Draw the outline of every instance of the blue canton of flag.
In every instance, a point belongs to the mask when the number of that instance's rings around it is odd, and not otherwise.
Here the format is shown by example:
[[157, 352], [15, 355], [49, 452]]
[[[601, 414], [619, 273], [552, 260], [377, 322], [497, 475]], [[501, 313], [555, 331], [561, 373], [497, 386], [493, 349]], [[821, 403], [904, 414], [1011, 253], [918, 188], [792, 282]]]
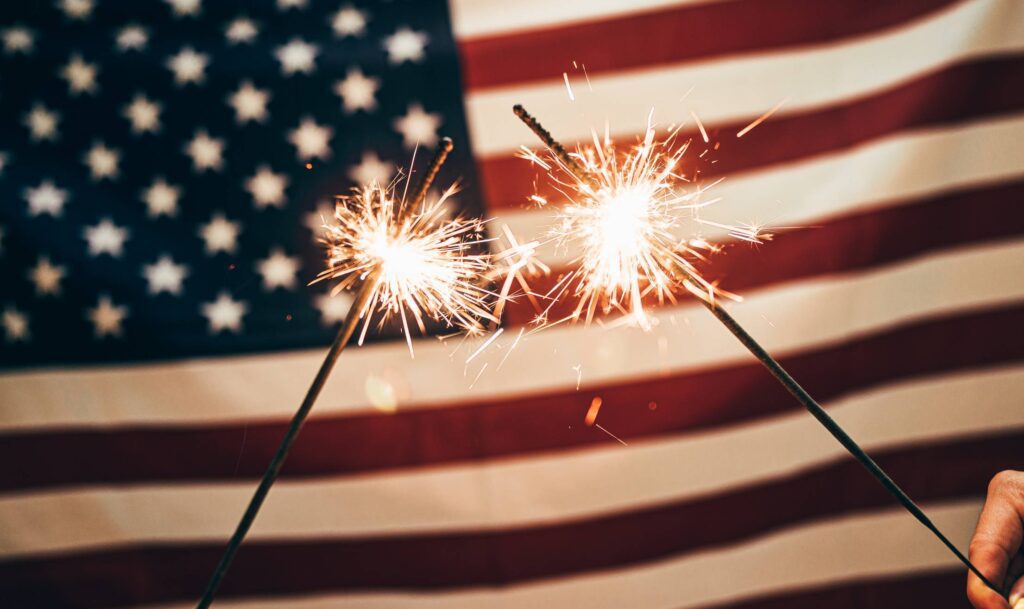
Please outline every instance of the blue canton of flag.
[[328, 284], [306, 285], [324, 265], [316, 229], [332, 211], [332, 198], [365, 181], [391, 179], [417, 146], [431, 148], [441, 134], [453, 137], [458, 145], [445, 170], [447, 180], [462, 178], [462, 212], [480, 213], [463, 112], [456, 51], [444, 2], [433, 0], [359, 5], [333, 0], [284, 0], [240, 3], [191, 0], [102, 2], [66, 0], [50, 5], [10, 2], [0, 9], [0, 201], [0, 268], [3, 275], [1, 366], [147, 359], [307, 347], [326, 343], [348, 309], [346, 296], [327, 297]]

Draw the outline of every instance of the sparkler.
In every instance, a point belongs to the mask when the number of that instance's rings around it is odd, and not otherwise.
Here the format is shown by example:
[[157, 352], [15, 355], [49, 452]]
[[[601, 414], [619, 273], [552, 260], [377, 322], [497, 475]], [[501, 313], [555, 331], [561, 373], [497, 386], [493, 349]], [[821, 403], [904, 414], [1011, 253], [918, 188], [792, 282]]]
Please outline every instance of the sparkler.
[[[678, 210], [700, 206], [686, 197], [673, 194], [682, 178], [673, 171], [686, 146], [672, 150], [673, 134], [661, 144], [654, 142], [651, 124], [642, 143], [627, 155], [617, 156], [614, 145], [606, 135], [603, 143], [595, 136], [595, 146], [571, 154], [532, 116], [520, 105], [515, 105], [514, 113], [537, 135], [551, 153], [553, 167], [535, 155], [527, 157], [548, 170], [558, 189], [569, 198], [568, 208], [562, 212], [560, 230], [573, 231], [565, 237], [583, 242], [574, 294], [579, 298], [575, 318], [584, 310], [589, 322], [596, 301], [603, 298], [611, 307], [624, 297], [630, 302], [630, 315], [642, 320], [641, 296], [651, 292], [671, 299], [672, 288], [686, 287], [766, 368], [871, 475], [876, 478], [891, 495], [991, 589], [1003, 594], [937, 527], [911, 499], [776, 360], [720, 305], [721, 291], [702, 277], [685, 257], [696, 252], [685, 243], [675, 250], [668, 241]], [[757, 229], [726, 228], [737, 236], [759, 243]], [[565, 176], [551, 175], [554, 168]], [[558, 294], [567, 290], [567, 282]]]
[[198, 609], [209, 607], [220, 584], [261, 507], [306, 419], [341, 353], [354, 335], [360, 320], [364, 320], [361, 343], [373, 314], [378, 313], [382, 324], [395, 314], [400, 315], [411, 351], [406, 309], [423, 331], [426, 317], [473, 331], [481, 326], [477, 318], [494, 319], [485, 306], [486, 291], [473, 283], [474, 279], [489, 268], [487, 257], [473, 253], [475, 239], [482, 231], [479, 221], [445, 218], [444, 202], [455, 192], [450, 188], [435, 202], [425, 203], [429, 187], [452, 147], [451, 139], [444, 138], [436, 154], [411, 197], [396, 200], [393, 188], [372, 184], [339, 201], [335, 216], [339, 224], [328, 226], [329, 266], [316, 280], [335, 278], [340, 280], [333, 293], [358, 286], [354, 301], [343, 323], [234, 532], [197, 605]]
[[330, 263], [317, 280], [338, 279], [332, 295], [361, 284], [370, 294], [364, 310], [359, 313], [365, 318], [359, 340], [362, 345], [374, 312], [381, 314], [379, 326], [395, 315], [399, 315], [410, 352], [412, 348], [409, 315], [422, 333], [426, 331], [425, 318], [436, 319], [471, 333], [482, 331], [481, 319], [498, 321], [487, 309], [489, 292], [477, 282], [490, 268], [489, 257], [471, 252], [483, 231], [480, 221], [463, 219], [445, 220], [446, 202], [456, 190], [452, 186], [433, 202], [423, 203], [424, 193], [417, 193], [409, 207], [392, 197], [387, 187], [375, 184], [358, 191], [353, 197], [338, 204], [335, 215], [336, 224], [326, 226]]
[[[684, 179], [677, 167], [688, 145], [675, 146], [676, 130], [660, 141], [655, 139], [655, 130], [650, 120], [644, 138], [626, 155], [617, 154], [614, 142], [606, 134], [602, 140], [595, 132], [593, 146], [570, 155], [522, 106], [515, 106], [515, 112], [544, 142], [553, 155], [549, 162], [526, 150], [524, 156], [548, 170], [559, 169], [553, 177], [557, 190], [570, 201], [559, 212], [552, 237], [561, 245], [578, 247], [581, 251], [576, 269], [565, 276], [547, 295], [555, 294], [553, 301], [567, 291], [577, 297], [577, 304], [569, 319], [590, 322], [599, 308], [606, 312], [617, 308], [643, 328], [649, 327], [643, 301], [652, 295], [660, 302], [675, 301], [674, 288], [684, 285], [693, 291], [730, 295], [717, 289], [701, 275], [690, 259], [702, 259], [705, 251], [714, 251], [717, 247], [702, 239], [682, 241], [675, 236], [682, 213], [691, 212], [696, 222], [704, 222], [696, 216], [699, 209], [712, 203], [699, 201], [703, 190], [681, 193], [677, 184]], [[756, 228], [728, 227], [730, 231], [756, 243], [767, 237]]]

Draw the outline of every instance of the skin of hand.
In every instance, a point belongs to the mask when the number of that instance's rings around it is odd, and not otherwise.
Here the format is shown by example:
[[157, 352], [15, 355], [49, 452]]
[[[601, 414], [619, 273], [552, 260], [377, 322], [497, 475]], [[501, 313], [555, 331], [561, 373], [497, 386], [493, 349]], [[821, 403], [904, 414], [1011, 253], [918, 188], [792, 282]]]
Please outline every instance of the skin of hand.
[[990, 589], [974, 574], [968, 573], [967, 595], [975, 609], [1024, 609], [1024, 529], [1024, 472], [1007, 470], [999, 473], [990, 482], [984, 507], [970, 545], [969, 558], [990, 581], [1008, 591], [1008, 600]]

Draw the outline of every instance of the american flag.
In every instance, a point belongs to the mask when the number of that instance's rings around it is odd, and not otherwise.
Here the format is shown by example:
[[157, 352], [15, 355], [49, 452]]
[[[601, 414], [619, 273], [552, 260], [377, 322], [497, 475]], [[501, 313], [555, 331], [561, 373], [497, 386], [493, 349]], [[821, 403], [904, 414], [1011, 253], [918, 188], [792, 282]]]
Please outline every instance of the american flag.
[[[1024, 4], [1018, 0], [763, 0], [421, 1], [272, 0], [244, 2], [63, 0], [55, 3], [7, 2], [0, 10], [0, 264], [3, 276], [0, 405], [0, 606], [184, 609], [193, 606], [349, 302], [308, 283], [324, 265], [315, 233], [334, 196], [370, 178], [389, 178], [444, 134], [458, 144], [442, 180], [461, 179], [460, 206], [527, 241], [545, 234], [553, 212], [526, 204], [545, 180], [515, 153], [536, 143], [510, 110], [522, 102], [568, 144], [587, 140], [596, 125], [624, 141], [643, 131], [651, 108], [663, 124], [688, 120], [684, 137], [719, 145], [713, 155], [691, 161], [722, 200], [709, 214], [785, 228], [768, 247], [728, 244], [709, 272], [746, 299], [730, 308], [964, 549], [988, 480], [997, 470], [1024, 466], [1024, 239]], [[507, 310], [505, 334], [471, 363], [452, 341], [416, 340], [414, 360], [394, 335], [345, 352], [219, 593], [216, 606], [242, 609], [556, 607], [655, 609], [768, 607], [963, 606], [963, 568], [840, 449], [699, 305], [684, 301], [654, 310], [654, 330], [564, 325], [524, 337], [519, 330], [533, 313], [524, 303]], [[541, 248], [554, 278], [571, 264], [572, 252]], [[770, 119], [737, 138], [747, 124], [784, 100]], [[598, 396], [600, 429], [583, 421]]]

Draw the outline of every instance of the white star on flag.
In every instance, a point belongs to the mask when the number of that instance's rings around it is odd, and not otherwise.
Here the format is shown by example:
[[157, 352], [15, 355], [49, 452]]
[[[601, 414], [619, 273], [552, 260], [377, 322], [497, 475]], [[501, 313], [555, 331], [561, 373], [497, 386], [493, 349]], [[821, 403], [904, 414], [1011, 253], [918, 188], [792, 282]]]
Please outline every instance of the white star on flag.
[[383, 185], [388, 183], [394, 173], [394, 167], [391, 163], [382, 161], [375, 152], [369, 151], [363, 153], [361, 162], [349, 171], [349, 177], [355, 182], [362, 185], [375, 183]]
[[185, 278], [188, 274], [188, 268], [182, 264], [176, 264], [169, 255], [165, 254], [160, 256], [155, 263], [143, 266], [143, 274], [147, 281], [149, 294], [154, 295], [165, 292], [175, 296], [180, 296], [182, 292], [182, 285]]
[[148, 31], [142, 26], [135, 24], [130, 24], [119, 30], [116, 40], [117, 48], [122, 51], [140, 51], [144, 49], [148, 43]]
[[256, 25], [252, 20], [245, 17], [240, 17], [232, 21], [225, 30], [225, 35], [230, 44], [234, 44], [251, 43], [258, 36], [258, 29]]
[[266, 90], [256, 89], [251, 81], [245, 81], [240, 85], [239, 89], [228, 98], [228, 103], [234, 108], [237, 122], [244, 123], [248, 121], [265, 122], [268, 117], [268, 112], [266, 107], [271, 94]]
[[38, 260], [37, 264], [29, 271], [29, 278], [35, 285], [36, 292], [37, 296], [58, 296], [61, 291], [60, 283], [66, 273], [65, 267], [58, 265], [53, 265], [47, 256], [41, 256]]
[[180, 188], [170, 185], [162, 178], [156, 178], [150, 187], [145, 190], [142, 195], [142, 199], [146, 204], [149, 217], [157, 217], [164, 215], [171, 217], [175, 216], [177, 212], [177, 203], [180, 196]]
[[233, 253], [237, 248], [237, 239], [241, 228], [239, 223], [227, 220], [223, 213], [216, 213], [209, 222], [200, 227], [200, 235], [205, 242], [206, 251], [210, 256], [219, 252]]
[[348, 71], [345, 79], [337, 82], [335, 86], [335, 91], [342, 99], [345, 113], [353, 113], [358, 110], [373, 111], [377, 105], [375, 95], [380, 86], [380, 79], [368, 77], [358, 68], [353, 68]]
[[50, 111], [43, 104], [36, 102], [25, 116], [23, 122], [28, 129], [30, 140], [34, 142], [47, 141], [54, 141], [59, 138], [58, 125], [61, 116], [55, 111]]
[[194, 171], [203, 172], [209, 170], [219, 171], [223, 166], [224, 139], [213, 138], [204, 130], [199, 130], [186, 147], [186, 154], [192, 158]]
[[170, 5], [175, 16], [179, 18], [186, 17], [197, 17], [201, 12], [201, 0], [166, 0]]
[[296, 147], [298, 159], [305, 161], [313, 158], [328, 159], [331, 155], [329, 143], [334, 131], [329, 127], [318, 125], [311, 117], [306, 117], [301, 121], [300, 126], [289, 133], [288, 140]]
[[334, 216], [335, 210], [335, 206], [329, 202], [325, 201], [319, 201], [315, 210], [306, 214], [305, 221], [305, 226], [311, 230], [315, 234], [320, 234], [324, 227], [325, 223], [329, 223]]
[[34, 49], [34, 35], [30, 29], [22, 27], [12, 27], [4, 30], [2, 36], [5, 54], [11, 55], [18, 54], [23, 54], [27, 55], [32, 53]]
[[315, 305], [321, 315], [321, 324], [328, 326], [344, 321], [350, 309], [354, 299], [350, 292], [342, 292], [334, 296], [327, 294], [322, 294], [315, 297]]
[[95, 257], [104, 254], [117, 258], [122, 256], [125, 242], [130, 234], [127, 228], [115, 225], [109, 218], [100, 221], [97, 225], [85, 227], [83, 232], [88, 244], [88, 250], [90, 255]]
[[310, 74], [315, 70], [315, 58], [319, 51], [317, 46], [298, 39], [293, 39], [287, 44], [277, 49], [276, 55], [281, 65], [282, 73], [288, 77], [297, 73]]
[[401, 27], [394, 34], [385, 38], [384, 43], [391, 64], [400, 64], [407, 61], [415, 63], [423, 60], [425, 53], [425, 47], [429, 40], [427, 33], [414, 31], [407, 27]]
[[242, 325], [242, 317], [248, 312], [248, 305], [243, 301], [236, 301], [226, 292], [220, 292], [216, 300], [202, 305], [202, 313], [208, 320], [210, 333], [215, 334], [225, 331], [237, 333], [241, 331]]
[[22, 342], [27, 342], [29, 338], [29, 324], [28, 317], [23, 313], [13, 307], [8, 305], [3, 312], [2, 319], [5, 335], [5, 342], [9, 343]]
[[94, 7], [92, 0], [62, 0], [58, 6], [65, 14], [69, 18], [73, 20], [79, 20], [84, 21], [90, 17]]
[[47, 214], [55, 218], [61, 216], [68, 197], [68, 191], [56, 187], [52, 181], [44, 180], [36, 188], [26, 188], [23, 195], [29, 204], [29, 216], [38, 216], [42, 214]]
[[408, 105], [407, 113], [394, 121], [394, 127], [403, 137], [403, 143], [406, 148], [413, 149], [418, 145], [432, 147], [439, 141], [437, 132], [442, 122], [441, 115], [434, 113], [427, 113], [419, 103]]
[[131, 123], [131, 129], [134, 134], [139, 135], [146, 133], [157, 133], [160, 129], [160, 121], [159, 117], [162, 108], [160, 103], [149, 100], [145, 95], [139, 94], [135, 96], [130, 104], [124, 107], [123, 114]]
[[257, 265], [257, 269], [263, 280], [263, 288], [269, 292], [277, 288], [292, 289], [296, 286], [297, 280], [296, 276], [300, 266], [297, 259], [286, 255], [280, 248], [275, 248], [266, 259], [260, 260]]
[[205, 70], [209, 62], [208, 55], [196, 52], [193, 48], [186, 46], [168, 60], [167, 67], [174, 72], [175, 83], [180, 86], [188, 84], [202, 84], [205, 79]]
[[89, 310], [87, 316], [94, 326], [94, 333], [97, 338], [103, 338], [109, 336], [117, 337], [122, 334], [122, 323], [128, 312], [128, 307], [114, 304], [108, 295], [100, 295], [97, 306]]
[[91, 95], [96, 93], [97, 89], [96, 79], [98, 71], [96, 64], [86, 63], [78, 53], [72, 55], [68, 63], [61, 71], [61, 76], [68, 82], [69, 92], [72, 96], [77, 96], [83, 93], [86, 93]]
[[344, 38], [348, 36], [359, 37], [365, 33], [367, 21], [367, 13], [361, 11], [350, 4], [347, 4], [338, 10], [334, 15], [332, 19], [332, 27], [336, 36]]
[[107, 179], [113, 180], [117, 178], [119, 174], [118, 164], [120, 159], [120, 153], [115, 149], [110, 148], [101, 142], [96, 142], [86, 153], [83, 160], [85, 164], [89, 166], [92, 179], [96, 181]]
[[257, 208], [264, 208], [269, 206], [278, 207], [283, 207], [285, 202], [285, 190], [288, 183], [287, 175], [274, 173], [268, 166], [264, 165], [259, 167], [256, 174], [248, 179], [246, 183], [246, 188], [251, 194]]

